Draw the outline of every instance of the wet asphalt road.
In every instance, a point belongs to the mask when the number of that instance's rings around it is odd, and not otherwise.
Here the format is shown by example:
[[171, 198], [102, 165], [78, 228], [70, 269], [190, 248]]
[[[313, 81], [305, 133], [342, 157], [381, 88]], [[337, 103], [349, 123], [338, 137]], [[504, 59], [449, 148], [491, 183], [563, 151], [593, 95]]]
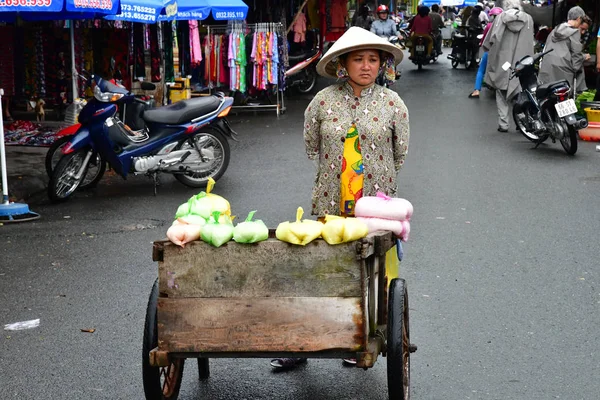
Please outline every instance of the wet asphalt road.
[[[495, 103], [489, 91], [479, 100], [466, 99], [474, 80], [474, 71], [452, 70], [446, 59], [419, 72], [405, 61], [403, 77], [396, 87], [411, 112], [411, 142], [406, 165], [400, 174], [400, 194], [416, 206], [401, 272], [409, 287], [411, 340], [420, 347], [411, 359], [412, 399], [597, 399], [600, 392], [600, 300], [598, 248], [600, 181], [600, 153], [594, 152], [594, 143], [582, 142], [576, 157], [568, 157], [559, 144], [545, 144], [536, 149], [516, 132], [497, 133]], [[29, 205], [43, 216], [38, 222], [0, 227], [0, 325], [40, 318], [40, 327], [20, 332], [0, 332], [0, 388], [4, 399], [142, 399], [141, 346], [145, 307], [157, 267], [151, 258], [152, 241], [163, 238], [176, 207], [197, 191], [182, 186], [170, 177], [165, 177], [158, 197], [152, 196], [152, 184], [146, 177], [131, 177], [127, 182], [113, 176], [106, 178], [95, 191], [82, 193], [66, 204], [51, 205], [43, 198], [33, 199]], [[294, 217], [297, 205], [309, 210], [313, 168], [303, 155], [302, 114], [309, 98], [289, 100], [287, 113], [277, 120], [273, 113], [230, 117], [240, 136], [240, 143], [232, 143], [232, 160], [226, 175], [217, 183], [216, 191], [230, 200], [234, 215], [243, 216], [254, 208], [269, 227]], [[187, 362], [180, 399], [374, 400], [387, 398], [385, 358], [369, 371], [345, 368], [339, 360], [312, 360], [294, 372], [274, 373], [266, 360], [219, 359], [211, 362], [211, 379], [199, 383], [195, 363]], [[94, 333], [80, 332], [93, 327]]]

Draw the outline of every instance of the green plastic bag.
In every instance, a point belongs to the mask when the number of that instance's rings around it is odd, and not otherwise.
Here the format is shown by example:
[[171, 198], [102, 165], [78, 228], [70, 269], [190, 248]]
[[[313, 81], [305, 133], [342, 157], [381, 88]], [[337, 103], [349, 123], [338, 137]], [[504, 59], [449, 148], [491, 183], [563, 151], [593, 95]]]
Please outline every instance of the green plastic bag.
[[219, 222], [221, 213], [219, 211], [215, 211], [212, 215], [213, 219], [208, 221], [202, 228], [201, 235], [202, 240], [216, 247], [219, 247], [232, 239], [234, 227], [230, 222]]
[[234, 228], [233, 235], [233, 240], [239, 243], [254, 243], [268, 239], [268, 229], [262, 220], [258, 220], [252, 221], [253, 217], [257, 210], [254, 210], [249, 213], [245, 221], [240, 223]]

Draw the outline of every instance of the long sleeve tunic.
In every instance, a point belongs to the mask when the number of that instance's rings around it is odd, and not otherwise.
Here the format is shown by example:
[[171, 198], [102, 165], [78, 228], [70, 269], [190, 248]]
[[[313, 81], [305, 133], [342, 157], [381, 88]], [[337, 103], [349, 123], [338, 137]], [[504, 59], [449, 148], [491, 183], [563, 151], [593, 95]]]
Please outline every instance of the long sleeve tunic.
[[351, 86], [347, 82], [332, 85], [319, 92], [313, 99], [305, 111], [304, 134], [306, 152], [309, 159], [317, 161], [317, 169], [312, 195], [312, 215], [323, 216], [329, 214], [340, 215], [340, 176], [342, 165], [344, 142], [349, 127], [355, 122], [359, 134], [364, 170], [363, 196], [374, 196], [379, 191], [393, 197], [397, 192], [396, 176], [403, 164], [408, 150], [409, 138], [409, 120], [408, 111], [403, 101], [396, 92], [378, 85], [363, 90], [360, 97], [356, 97]]

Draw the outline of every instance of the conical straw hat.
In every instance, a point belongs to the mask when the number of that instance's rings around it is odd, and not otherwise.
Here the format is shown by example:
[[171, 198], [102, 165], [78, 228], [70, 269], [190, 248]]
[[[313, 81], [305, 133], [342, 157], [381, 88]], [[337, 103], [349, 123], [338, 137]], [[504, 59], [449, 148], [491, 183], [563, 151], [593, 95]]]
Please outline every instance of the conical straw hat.
[[402, 50], [396, 46], [392, 44], [386, 39], [380, 37], [371, 32], [359, 27], [351, 27], [337, 40], [317, 64], [317, 72], [322, 76], [332, 78], [337, 78], [336, 74], [337, 64], [337, 58], [341, 55], [357, 50], [373, 49], [385, 51], [393, 56], [396, 65], [400, 63], [403, 57]]

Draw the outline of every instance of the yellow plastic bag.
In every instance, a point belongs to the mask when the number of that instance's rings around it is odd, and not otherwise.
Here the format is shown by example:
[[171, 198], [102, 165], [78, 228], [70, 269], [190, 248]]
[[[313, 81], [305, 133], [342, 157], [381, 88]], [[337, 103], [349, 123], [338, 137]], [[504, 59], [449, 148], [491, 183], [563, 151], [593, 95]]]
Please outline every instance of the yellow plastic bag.
[[176, 219], [189, 214], [198, 215], [207, 220], [212, 216], [213, 212], [217, 211], [224, 215], [231, 215], [230, 203], [226, 199], [221, 196], [211, 193], [211, 192], [215, 184], [214, 178], [209, 178], [206, 190], [206, 192], [203, 191], [189, 199], [187, 203], [182, 204], [178, 209], [176, 215]]
[[305, 245], [321, 236], [322, 229], [324, 225], [320, 222], [312, 220], [306, 220], [302, 221], [303, 211], [302, 207], [298, 207], [295, 222], [286, 221], [279, 224], [276, 230], [276, 236], [279, 240], [293, 244], [301, 245]]
[[347, 242], [357, 240], [368, 235], [368, 228], [366, 224], [359, 220], [351, 217], [347, 218], [330, 215], [325, 216], [325, 223], [323, 227], [321, 235], [328, 244], [333, 245]]
[[398, 259], [397, 250], [396, 246], [394, 246], [386, 252], [386, 274], [389, 286], [392, 279], [399, 277], [399, 272], [400, 262]]

